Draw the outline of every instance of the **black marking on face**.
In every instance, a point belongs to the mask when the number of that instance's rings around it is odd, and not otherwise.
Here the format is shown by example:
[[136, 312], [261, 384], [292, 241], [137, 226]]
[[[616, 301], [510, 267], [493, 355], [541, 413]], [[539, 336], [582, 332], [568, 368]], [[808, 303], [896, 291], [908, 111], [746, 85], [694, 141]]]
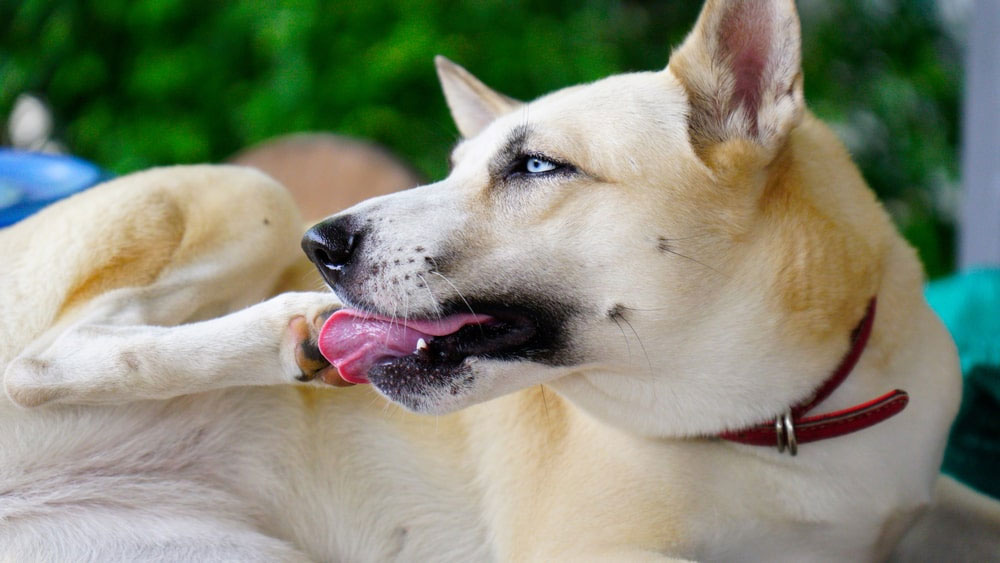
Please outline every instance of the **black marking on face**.
[[670, 253], [672, 250], [668, 239], [666, 237], [658, 236], [657, 246], [658, 250], [665, 253]]
[[[488, 167], [490, 175], [489, 189], [493, 191], [500, 187], [514, 186], [556, 177], [574, 176], [581, 172], [575, 165], [557, 157], [528, 149], [528, 140], [533, 131], [526, 125], [520, 125], [512, 130], [501, 149], [494, 155]], [[533, 171], [528, 168], [533, 160], [553, 165], [545, 170]], [[585, 172], [584, 176], [595, 177]]]
[[524, 154], [528, 138], [531, 132], [530, 128], [526, 125], [520, 125], [512, 129], [501, 149], [493, 156], [488, 167], [492, 186], [503, 179], [511, 164]]
[[623, 304], [616, 304], [607, 311], [607, 317], [613, 320], [623, 319], [626, 308]]

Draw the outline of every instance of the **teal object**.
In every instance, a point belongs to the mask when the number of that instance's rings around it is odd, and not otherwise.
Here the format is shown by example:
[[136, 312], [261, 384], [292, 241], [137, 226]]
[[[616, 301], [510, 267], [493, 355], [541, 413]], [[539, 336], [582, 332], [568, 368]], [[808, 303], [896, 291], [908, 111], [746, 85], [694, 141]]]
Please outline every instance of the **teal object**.
[[959, 412], [951, 431], [943, 465], [943, 471], [987, 494], [1000, 499], [1000, 269], [978, 269], [927, 284], [926, 293], [928, 301], [942, 319], [954, 338], [958, 348], [963, 374], [963, 398]]

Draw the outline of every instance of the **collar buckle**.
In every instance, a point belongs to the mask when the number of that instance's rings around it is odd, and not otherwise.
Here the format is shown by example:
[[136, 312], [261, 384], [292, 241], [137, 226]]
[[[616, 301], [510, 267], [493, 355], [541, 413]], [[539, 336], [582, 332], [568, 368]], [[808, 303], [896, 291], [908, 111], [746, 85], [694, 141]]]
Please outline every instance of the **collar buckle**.
[[775, 432], [777, 440], [777, 448], [779, 453], [783, 453], [787, 449], [789, 455], [793, 457], [797, 455], [798, 449], [798, 443], [796, 437], [794, 424], [791, 409], [787, 409], [783, 415], [776, 418], [775, 423]]

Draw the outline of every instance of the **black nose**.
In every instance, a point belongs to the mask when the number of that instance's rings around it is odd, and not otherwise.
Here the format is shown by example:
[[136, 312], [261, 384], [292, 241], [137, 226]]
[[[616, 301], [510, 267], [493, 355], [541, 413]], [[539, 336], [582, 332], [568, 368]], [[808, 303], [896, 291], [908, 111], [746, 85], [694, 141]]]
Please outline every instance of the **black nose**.
[[353, 221], [350, 215], [326, 220], [310, 228], [302, 238], [301, 245], [308, 258], [314, 263], [328, 283], [334, 284], [351, 264], [354, 257], [355, 251], [360, 243], [362, 233], [354, 229], [352, 225]]

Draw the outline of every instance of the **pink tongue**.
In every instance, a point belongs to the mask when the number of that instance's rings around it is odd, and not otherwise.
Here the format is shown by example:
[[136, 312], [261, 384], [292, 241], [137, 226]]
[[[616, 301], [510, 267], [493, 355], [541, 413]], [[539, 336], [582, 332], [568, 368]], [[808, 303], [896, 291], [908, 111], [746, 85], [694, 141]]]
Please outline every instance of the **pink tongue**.
[[389, 359], [414, 354], [419, 340], [423, 339], [428, 342], [433, 337], [453, 334], [468, 324], [481, 324], [493, 319], [486, 315], [461, 314], [449, 316], [435, 321], [392, 320], [349, 309], [343, 309], [334, 313], [325, 323], [321, 329], [318, 341], [318, 347], [323, 356], [335, 366], [344, 380], [353, 383], [368, 383], [367, 375], [372, 366]]

